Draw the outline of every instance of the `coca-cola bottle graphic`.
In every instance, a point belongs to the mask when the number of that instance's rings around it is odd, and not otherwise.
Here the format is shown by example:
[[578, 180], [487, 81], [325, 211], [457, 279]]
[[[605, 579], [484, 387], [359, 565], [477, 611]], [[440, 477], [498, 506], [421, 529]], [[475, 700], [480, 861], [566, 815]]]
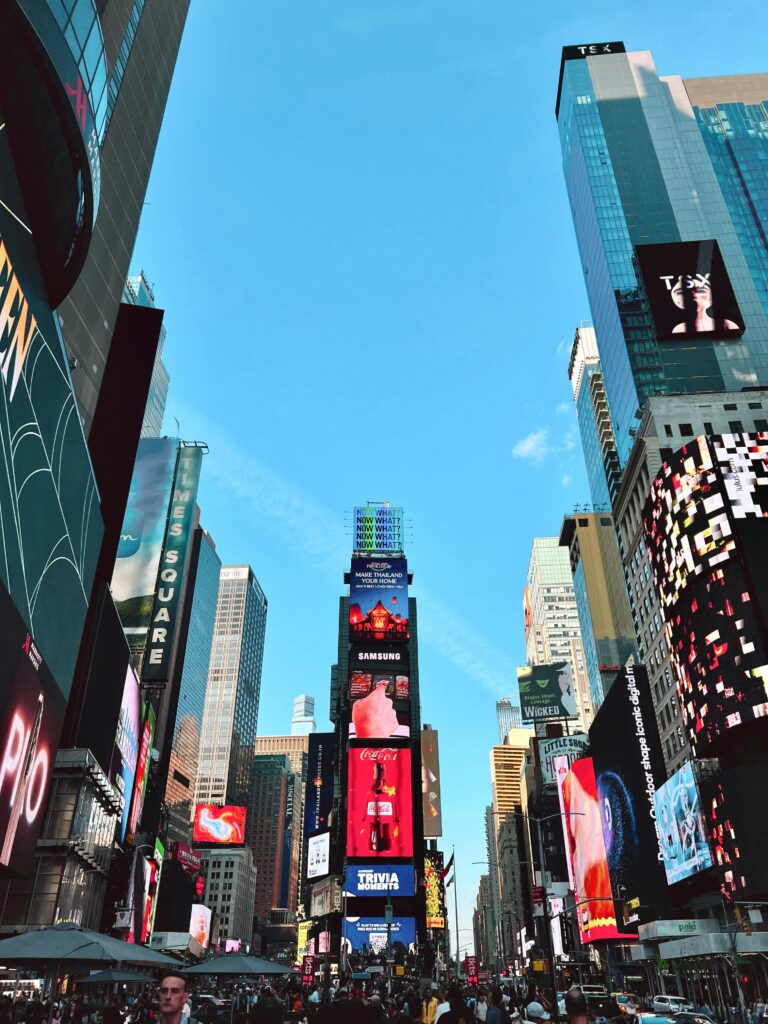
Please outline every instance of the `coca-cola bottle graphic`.
[[374, 764], [374, 777], [367, 804], [367, 812], [366, 819], [370, 825], [369, 834], [369, 850], [373, 853], [381, 854], [390, 850], [392, 846], [392, 825], [396, 819], [394, 798], [386, 792], [385, 765], [378, 760]]

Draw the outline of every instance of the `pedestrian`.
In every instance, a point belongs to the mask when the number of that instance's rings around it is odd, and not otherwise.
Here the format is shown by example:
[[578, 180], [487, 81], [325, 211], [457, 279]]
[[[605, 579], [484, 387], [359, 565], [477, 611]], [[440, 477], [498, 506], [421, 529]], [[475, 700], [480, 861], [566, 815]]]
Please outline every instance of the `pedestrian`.
[[477, 995], [477, 1002], [475, 1008], [475, 1017], [478, 1022], [486, 1022], [488, 1009], [487, 994], [484, 988], [479, 988]]
[[434, 1024], [438, 1024], [441, 1017], [450, 1010], [450, 1004], [448, 1000], [448, 995], [446, 989], [440, 988], [437, 995], [438, 1003], [434, 1019]]
[[[159, 1007], [162, 1024], [181, 1024], [184, 1004], [187, 1000], [186, 977], [180, 973], [169, 973], [162, 976], [159, 988]], [[191, 1017], [188, 1024], [198, 1024]]]
[[581, 989], [577, 987], [573, 987], [565, 993], [564, 999], [565, 1009], [568, 1020], [568, 1024], [588, 1024], [588, 1005], [585, 997]]
[[525, 1010], [526, 1016], [526, 1020], [534, 1024], [543, 1024], [550, 1019], [550, 1015], [545, 1009], [541, 1002], [537, 1001], [533, 1001], [526, 1006]]
[[491, 1002], [485, 1018], [486, 1024], [503, 1024], [509, 1018], [505, 1017], [506, 1011], [503, 1004], [503, 994], [500, 987], [494, 987], [491, 992]]
[[432, 985], [425, 995], [422, 1005], [422, 1011], [421, 1020], [422, 1024], [434, 1024], [439, 1004], [439, 1001], [436, 994], [436, 986], [433, 982]]

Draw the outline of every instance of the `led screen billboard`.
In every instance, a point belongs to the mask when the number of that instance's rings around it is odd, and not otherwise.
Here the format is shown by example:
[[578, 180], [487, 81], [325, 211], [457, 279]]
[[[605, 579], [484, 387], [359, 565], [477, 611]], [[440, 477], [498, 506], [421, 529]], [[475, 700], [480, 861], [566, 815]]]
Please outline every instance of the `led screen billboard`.
[[304, 809], [304, 831], [306, 835], [313, 835], [328, 828], [330, 815], [333, 809], [334, 793], [334, 764], [336, 753], [336, 741], [334, 733], [314, 733], [309, 736], [307, 762], [307, 779]]
[[142, 718], [141, 737], [132, 794], [127, 833], [130, 842], [132, 842], [140, 823], [149, 776], [150, 760], [155, 728], [155, 711], [151, 704], [142, 703]]
[[[0, 440], [4, 472], [0, 476], [0, 535], [2, 539], [0, 578], [62, 695], [69, 696], [103, 533], [100, 504], [79, 411], [73, 392], [67, 354], [63, 345], [57, 314], [50, 308], [36, 250], [37, 232], [33, 236], [17, 179], [7, 129], [0, 132], [0, 158], [3, 170], [0, 179], [0, 350], [2, 354]], [[76, 204], [62, 196], [58, 199], [74, 211]], [[7, 689], [0, 699], [8, 699]]]
[[768, 650], [765, 643], [766, 595], [763, 590], [766, 573], [765, 551], [768, 546], [768, 484], [764, 468], [768, 455], [768, 436], [739, 434], [698, 438], [667, 458], [652, 484], [643, 515], [646, 542], [678, 682], [682, 706], [692, 750], [697, 757], [718, 755], [728, 749], [727, 733], [738, 725], [768, 716]]
[[384, 918], [372, 917], [345, 917], [342, 924], [342, 947], [348, 953], [363, 951], [379, 954], [386, 952], [388, 940], [393, 948], [398, 944], [404, 947], [406, 952], [415, 952], [416, 936], [416, 923], [413, 917], [394, 917], [389, 930]]
[[130, 488], [111, 585], [112, 593], [126, 632], [145, 634], [149, 624], [165, 535], [177, 454], [177, 441], [170, 438], [148, 438], [140, 441]]
[[408, 677], [409, 673], [409, 660], [408, 649], [399, 644], [380, 643], [362, 644], [357, 643], [350, 649], [349, 656], [350, 672], [357, 670], [365, 673], [378, 672], [387, 672]]
[[424, 870], [426, 897], [426, 928], [444, 929], [446, 924], [445, 886], [443, 876], [444, 860], [443, 853], [439, 851], [427, 850], [425, 853]]
[[65, 701], [38, 649], [8, 594], [0, 585], [0, 750], [0, 865], [14, 873], [25, 874], [34, 869], [36, 840], [42, 823], [65, 707]]
[[567, 765], [556, 758], [555, 767], [558, 779], [567, 857], [577, 909], [577, 920], [582, 943], [633, 937], [619, 932], [616, 917], [604, 842], [593, 762], [591, 758], [583, 758], [576, 761], [566, 771]]
[[579, 713], [571, 667], [568, 663], [518, 667], [517, 672], [522, 721], [527, 724], [545, 721], [577, 718]]
[[353, 550], [360, 552], [381, 555], [398, 553], [403, 550], [403, 508], [382, 504], [356, 506], [353, 511], [353, 531], [354, 535]]
[[245, 840], [245, 832], [246, 810], [245, 806], [197, 804], [195, 809], [193, 829], [193, 843], [242, 844]]
[[554, 766], [554, 757], [566, 757], [569, 765], [584, 755], [585, 751], [589, 744], [588, 737], [584, 734], [577, 733], [572, 735], [538, 740], [538, 745], [542, 780], [544, 784], [554, 784], [556, 780]]
[[422, 808], [423, 812], [424, 838], [436, 838], [442, 836], [442, 820], [439, 751], [438, 731], [430, 728], [424, 728], [420, 734], [421, 740]]
[[335, 877], [328, 877], [312, 885], [310, 895], [310, 916], [314, 918], [325, 916], [340, 909], [340, 891]]
[[657, 788], [667, 776], [646, 670], [641, 665], [623, 668], [617, 675], [589, 729], [590, 751], [594, 768], [606, 855], [613, 894], [619, 906], [626, 903], [632, 910], [625, 924], [635, 925], [654, 919], [664, 913], [665, 878], [656, 824], [654, 797]]
[[[408, 698], [397, 695], [408, 692], [408, 677], [392, 677], [387, 675], [353, 672], [350, 683], [350, 694], [352, 701], [349, 734], [350, 738], [365, 739], [386, 739], [397, 736], [406, 737], [410, 736], [410, 717], [409, 706], [404, 703]], [[405, 685], [398, 689], [397, 680], [403, 680]], [[396, 699], [401, 706], [396, 707]]]
[[350, 639], [354, 642], [387, 641], [408, 642], [408, 578], [407, 563], [404, 558], [378, 559], [353, 558], [351, 563], [349, 607], [349, 619]]
[[378, 897], [395, 896], [415, 896], [415, 877], [413, 865], [377, 864], [347, 864], [344, 891], [351, 896], [374, 896]]
[[670, 885], [712, 867], [713, 861], [707, 838], [700, 798], [691, 762], [688, 762], [657, 789], [655, 796], [655, 808], [667, 881]]
[[109, 771], [109, 778], [121, 802], [121, 815], [118, 824], [118, 840], [122, 843], [125, 839], [128, 827], [130, 807], [139, 752], [141, 729], [141, 699], [139, 685], [132, 668], [129, 665], [125, 677], [121, 707]]
[[744, 330], [744, 322], [717, 242], [713, 240], [638, 245], [635, 251], [654, 323], [657, 338], [662, 341], [731, 339], [740, 336]]
[[350, 749], [348, 753], [347, 857], [372, 858], [409, 857], [413, 855], [413, 827], [411, 753], [409, 748], [362, 747]]
[[352, 701], [363, 699], [369, 696], [377, 689], [381, 689], [389, 700], [400, 702], [408, 702], [410, 693], [409, 675], [386, 672], [355, 669], [350, 673], [349, 696]]
[[310, 836], [307, 841], [307, 879], [319, 878], [330, 873], [330, 833], [326, 832], [321, 834]]
[[197, 941], [203, 949], [207, 949], [210, 942], [212, 910], [201, 904], [193, 904], [192, 906], [189, 929], [190, 936]]

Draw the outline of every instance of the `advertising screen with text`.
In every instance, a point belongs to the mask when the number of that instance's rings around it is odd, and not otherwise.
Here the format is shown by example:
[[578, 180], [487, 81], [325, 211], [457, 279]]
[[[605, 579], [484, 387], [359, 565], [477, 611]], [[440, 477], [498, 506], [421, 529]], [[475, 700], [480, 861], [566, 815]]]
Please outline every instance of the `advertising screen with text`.
[[193, 830], [193, 843], [242, 844], [245, 840], [246, 808], [242, 806], [198, 804], [195, 810]]
[[356, 643], [395, 641], [405, 643], [408, 639], [408, 578], [407, 563], [404, 558], [378, 559], [352, 558], [350, 580], [349, 613], [350, 640]]
[[409, 748], [375, 747], [350, 748], [348, 755], [347, 856], [365, 858], [409, 857], [413, 855], [413, 829], [411, 753]]

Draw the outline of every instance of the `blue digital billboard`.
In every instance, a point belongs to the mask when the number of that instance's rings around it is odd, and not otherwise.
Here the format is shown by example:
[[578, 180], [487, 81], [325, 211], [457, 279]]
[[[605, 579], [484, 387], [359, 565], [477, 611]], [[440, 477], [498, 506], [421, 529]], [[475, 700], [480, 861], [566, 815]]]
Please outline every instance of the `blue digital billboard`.
[[413, 865], [378, 864], [347, 864], [345, 889], [349, 896], [406, 896], [411, 897], [415, 895], [415, 877]]
[[[368, 951], [378, 954], [386, 951], [388, 939], [388, 928], [384, 918], [376, 917], [346, 917], [343, 921], [342, 943], [348, 953], [359, 951]], [[389, 940], [393, 948], [397, 944], [403, 945], [407, 951], [415, 952], [416, 936], [416, 923], [414, 917], [394, 917], [389, 932]]]
[[312, 836], [327, 829], [329, 816], [333, 808], [334, 792], [334, 764], [336, 748], [335, 733], [314, 733], [309, 736], [307, 768], [307, 780], [304, 813], [304, 831], [307, 836]]
[[665, 783], [657, 789], [654, 800], [664, 866], [668, 884], [673, 884], [709, 868], [714, 864], [707, 840], [699, 795], [694, 776], [692, 764], [688, 762]]

